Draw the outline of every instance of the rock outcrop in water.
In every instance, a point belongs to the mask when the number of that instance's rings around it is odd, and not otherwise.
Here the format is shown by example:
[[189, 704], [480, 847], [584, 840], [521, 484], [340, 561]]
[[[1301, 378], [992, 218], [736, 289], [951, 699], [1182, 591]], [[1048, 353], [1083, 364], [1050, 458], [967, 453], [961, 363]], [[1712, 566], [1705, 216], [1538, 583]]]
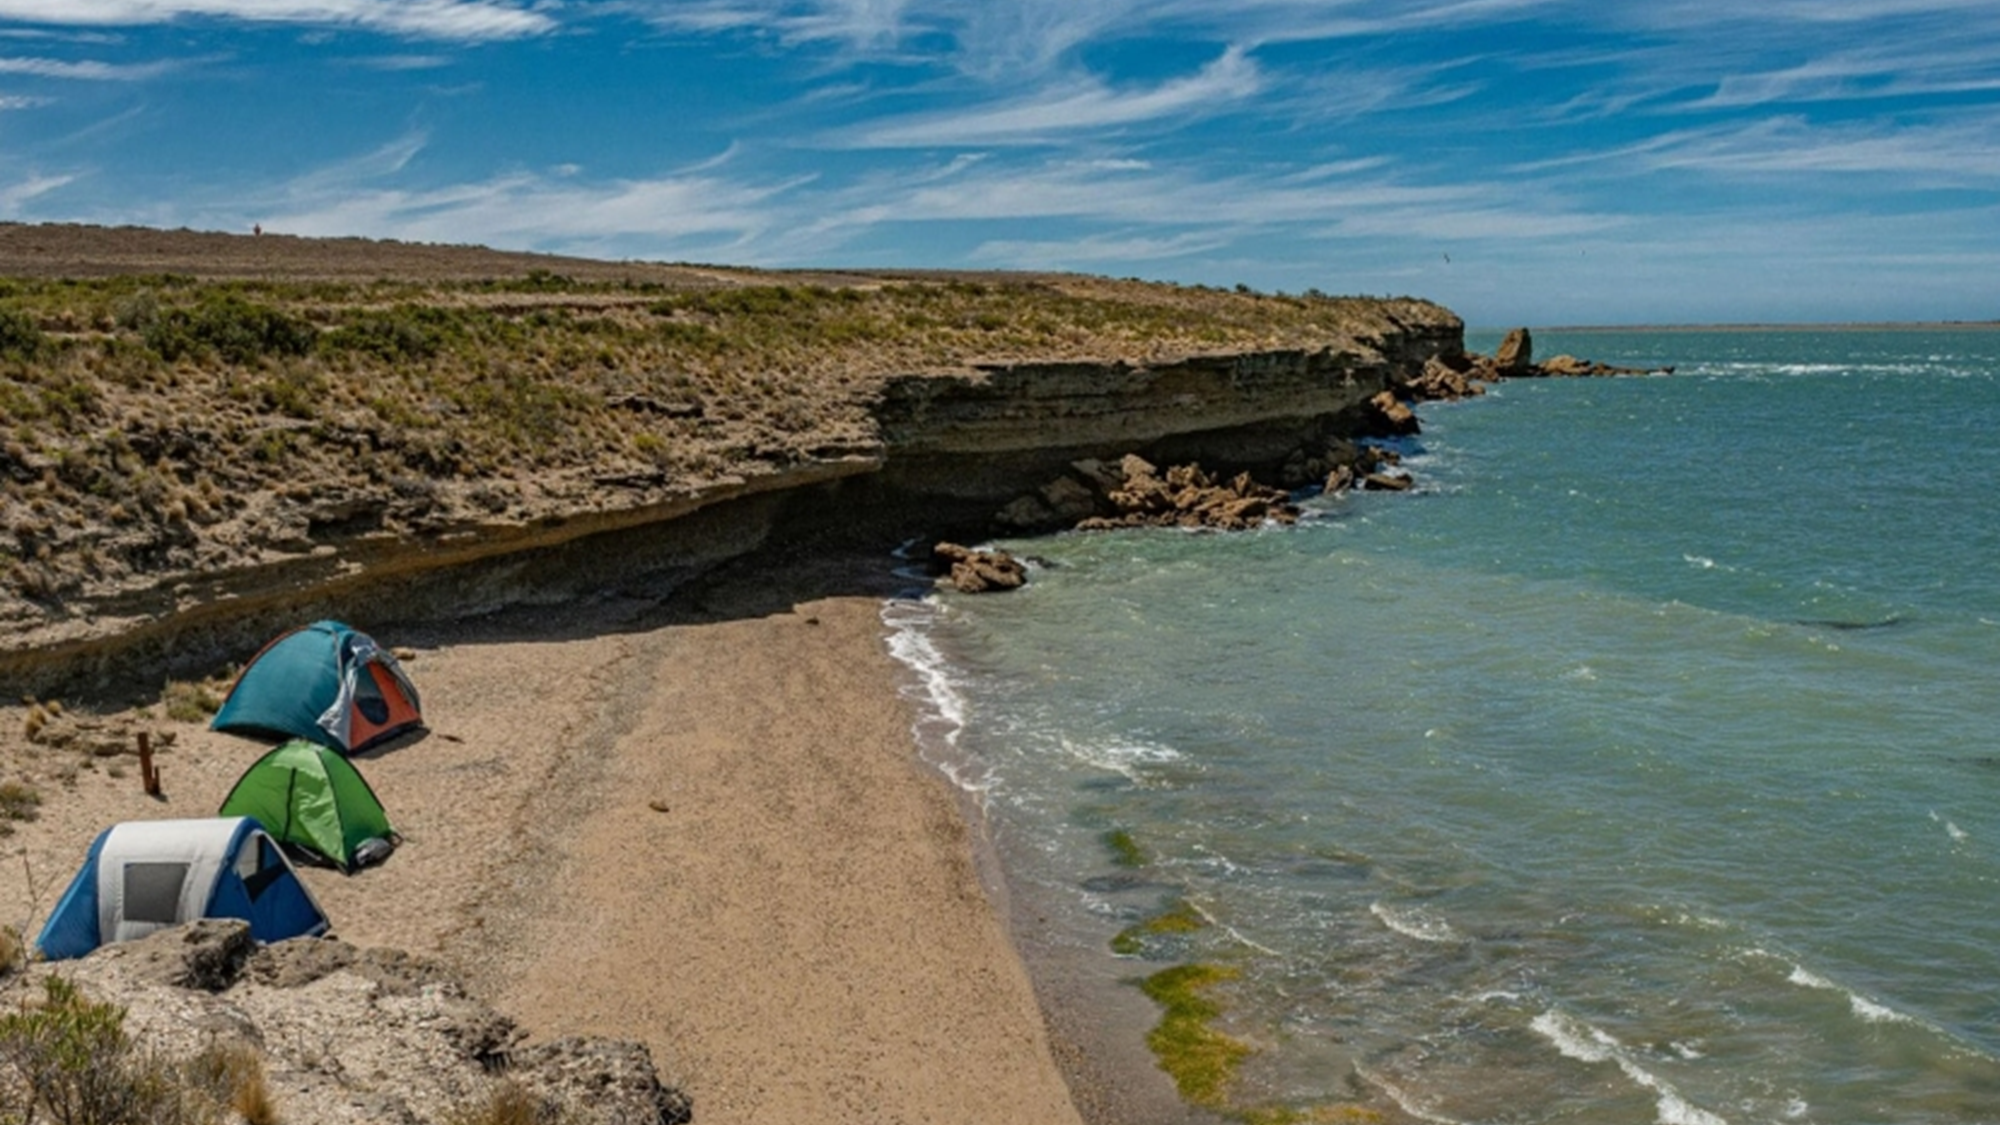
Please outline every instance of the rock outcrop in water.
[[1443, 353], [1428, 359], [1417, 376], [1397, 383], [1395, 393], [1408, 401], [1449, 401], [1485, 393], [1483, 385], [1513, 378], [1568, 377], [1592, 377], [1673, 373], [1674, 367], [1640, 368], [1612, 365], [1561, 354], [1538, 363], [1534, 361], [1531, 331], [1524, 327], [1509, 331], [1492, 357], [1467, 352]]
[[1008, 552], [997, 550], [975, 550], [955, 543], [939, 542], [933, 549], [933, 559], [944, 574], [944, 580], [962, 593], [983, 593], [1017, 589], [1026, 583], [1026, 567]]

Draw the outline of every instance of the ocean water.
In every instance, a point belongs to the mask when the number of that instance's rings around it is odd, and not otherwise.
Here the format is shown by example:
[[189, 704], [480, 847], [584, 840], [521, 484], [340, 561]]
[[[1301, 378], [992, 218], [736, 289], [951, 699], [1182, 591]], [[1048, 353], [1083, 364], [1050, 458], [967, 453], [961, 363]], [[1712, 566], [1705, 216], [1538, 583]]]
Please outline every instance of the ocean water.
[[[1004, 544], [1039, 560], [1031, 586], [1015, 595], [894, 602], [884, 611], [922, 703], [923, 752], [983, 803], [1014, 886], [1035, 899], [1065, 943], [1134, 980], [1174, 963], [1213, 962], [1238, 974], [1216, 990], [1224, 1030], [1256, 1048], [1233, 1093], [1237, 1107], [1371, 1106], [1393, 1121], [2000, 1123], [2000, 330], [1543, 332], [1536, 352], [1678, 368], [1670, 377], [1507, 381], [1479, 400], [1423, 406], [1424, 433], [1403, 447], [1421, 491], [1313, 499], [1300, 526], [1230, 536], [1161, 531], [1071, 534]], [[1111, 952], [1115, 934], [1184, 901], [1210, 924]], [[1126, 833], [1144, 862], [1122, 866], [1107, 838]]]

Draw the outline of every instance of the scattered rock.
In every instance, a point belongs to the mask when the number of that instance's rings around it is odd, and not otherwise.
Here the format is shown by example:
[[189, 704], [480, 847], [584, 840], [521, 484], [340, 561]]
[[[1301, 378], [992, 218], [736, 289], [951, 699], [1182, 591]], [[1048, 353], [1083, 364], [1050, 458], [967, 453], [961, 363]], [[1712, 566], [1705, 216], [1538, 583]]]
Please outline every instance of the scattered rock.
[[56, 749], [72, 750], [85, 757], [108, 758], [137, 754], [137, 738], [141, 732], [150, 734], [154, 751], [158, 753], [173, 747], [178, 733], [170, 729], [152, 727], [142, 718], [128, 714], [106, 719], [58, 709], [42, 704], [31, 710], [24, 734], [29, 742]]
[[934, 546], [933, 557], [947, 573], [947, 582], [963, 593], [980, 593], [1020, 588], [1026, 581], [1026, 567], [1004, 551], [977, 551], [958, 544], [942, 542]]
[[1395, 389], [1397, 397], [1412, 402], [1435, 401], [1453, 401], [1486, 393], [1482, 383], [1497, 378], [1497, 372], [1476, 362], [1474, 358], [1463, 353], [1448, 356], [1440, 355], [1428, 359], [1420, 375], [1397, 384]]
[[1567, 355], [1557, 355], [1538, 365], [1518, 374], [1525, 376], [1560, 377], [1594, 377], [1624, 375], [1671, 374], [1675, 369], [1671, 366], [1652, 368], [1639, 368], [1618, 366], [1580, 359]]
[[[1261, 484], [1245, 472], [1220, 482], [1197, 464], [1183, 464], [1162, 470], [1142, 457], [1129, 454], [1113, 466], [1094, 459], [1073, 463], [1070, 473], [1013, 502], [995, 516], [1001, 523], [1022, 530], [1046, 530], [1067, 525], [1082, 530], [1142, 527], [1180, 527], [1194, 529], [1245, 530], [1269, 521], [1292, 523], [1299, 515], [1285, 490]], [[1288, 467], [1288, 476], [1315, 471], [1304, 458]], [[1033, 523], [1019, 518], [1029, 513], [1041, 517]]]

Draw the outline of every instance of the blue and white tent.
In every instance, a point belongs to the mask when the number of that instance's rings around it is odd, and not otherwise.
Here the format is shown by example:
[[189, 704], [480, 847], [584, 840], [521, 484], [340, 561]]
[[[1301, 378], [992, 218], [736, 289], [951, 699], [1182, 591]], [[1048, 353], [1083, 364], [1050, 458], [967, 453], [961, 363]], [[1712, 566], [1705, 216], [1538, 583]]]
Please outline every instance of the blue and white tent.
[[263, 942], [324, 934], [329, 920], [279, 848], [253, 817], [125, 822], [108, 828], [95, 839], [83, 864], [36, 939], [36, 946], [48, 960], [82, 957], [104, 944], [138, 938], [165, 927], [201, 918], [238, 918], [250, 923], [252, 937]]

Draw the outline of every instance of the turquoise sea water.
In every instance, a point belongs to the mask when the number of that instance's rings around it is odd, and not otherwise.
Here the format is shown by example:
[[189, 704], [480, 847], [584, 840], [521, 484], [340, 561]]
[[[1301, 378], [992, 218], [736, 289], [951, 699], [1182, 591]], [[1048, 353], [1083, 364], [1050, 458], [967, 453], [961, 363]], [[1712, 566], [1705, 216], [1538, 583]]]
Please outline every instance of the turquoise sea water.
[[[1422, 492], [1315, 500], [1300, 526], [1232, 536], [1160, 532], [1073, 534], [1006, 545], [1046, 561], [1020, 594], [892, 605], [894, 643], [923, 679], [925, 753], [981, 796], [1016, 885], [1036, 895], [1074, 946], [1112, 962], [1111, 936], [1183, 898], [1215, 923], [1193, 934], [1156, 936], [1114, 966], [1134, 978], [1182, 960], [1221, 963], [1241, 974], [1219, 990], [1228, 1031], [1259, 1049], [1241, 1077], [1239, 1104], [1311, 1107], [1358, 1100], [1395, 1118], [1464, 1122], [2000, 1122], [2000, 408], [2000, 331], [1849, 330], [1539, 334], [1536, 352], [1678, 368], [1674, 376], [1507, 382], [1482, 399], [1422, 407], [1425, 432], [1406, 447]], [[1125, 830], [1148, 862], [1122, 869], [1104, 838]]]

